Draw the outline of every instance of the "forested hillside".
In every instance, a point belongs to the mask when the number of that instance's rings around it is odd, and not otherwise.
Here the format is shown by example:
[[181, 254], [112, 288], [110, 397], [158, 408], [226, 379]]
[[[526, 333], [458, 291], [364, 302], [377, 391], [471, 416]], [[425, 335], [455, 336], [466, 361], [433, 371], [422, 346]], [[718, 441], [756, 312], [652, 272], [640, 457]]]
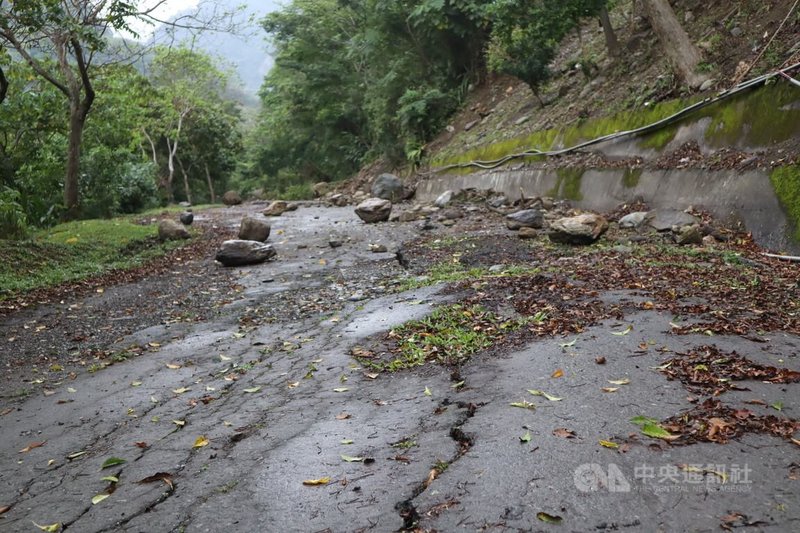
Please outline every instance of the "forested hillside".
[[[227, 48], [234, 40], [219, 41], [220, 30], [247, 33], [235, 0], [209, 0], [160, 31], [182, 36], [169, 48], [111, 38], [138, 21], [153, 21], [146, 3], [117, 0], [0, 0], [0, 224], [3, 236], [24, 235], [29, 227], [45, 227], [63, 219], [109, 216], [178, 201], [213, 202], [227, 188], [300, 198], [310, 194], [310, 183], [346, 179], [373, 162], [387, 168], [414, 170], [442, 153], [453, 157], [478, 144], [622, 110], [639, 111], [660, 101], [723, 89], [749, 76], [788, 64], [798, 56], [800, 17], [792, 0], [705, 2], [694, 0], [494, 0], [294, 0], [261, 19], [251, 40], [267, 39], [277, 62], [264, 79], [259, 94], [261, 109], [254, 124], [243, 120], [228, 69], [212, 57], [241, 58], [239, 67], [252, 74], [263, 72], [263, 47], [237, 51]], [[494, 113], [490, 131], [482, 124], [468, 147], [452, 141], [452, 132], [468, 130]], [[273, 4], [252, 4], [248, 12], [265, 13]], [[503, 102], [514, 102], [501, 117]]]

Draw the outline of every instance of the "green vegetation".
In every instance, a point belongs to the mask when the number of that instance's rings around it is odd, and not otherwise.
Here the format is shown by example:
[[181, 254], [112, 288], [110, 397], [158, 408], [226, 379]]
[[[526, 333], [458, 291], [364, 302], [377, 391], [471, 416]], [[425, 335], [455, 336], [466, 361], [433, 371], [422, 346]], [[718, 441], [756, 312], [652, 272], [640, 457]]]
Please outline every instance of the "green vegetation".
[[0, 265], [0, 300], [8, 299], [22, 292], [97, 275], [113, 270], [137, 266], [183, 244], [174, 242], [161, 244], [156, 241], [156, 226], [141, 226], [124, 219], [79, 221], [62, 224], [36, 233], [27, 241], [16, 241], [0, 240], [0, 255], [4, 260]]
[[459, 262], [455, 261], [449, 261], [435, 264], [427, 271], [425, 276], [413, 278], [402, 278], [397, 286], [398, 291], [404, 291], [432, 285], [439, 283], [452, 282], [468, 279], [479, 278], [488, 273], [488, 270], [484, 268], [467, 268]]
[[585, 171], [581, 168], [563, 168], [557, 170], [557, 180], [555, 185], [546, 195], [557, 198], [563, 198], [576, 201], [582, 200], [583, 196], [581, 192], [581, 181]]
[[457, 304], [438, 308], [429, 316], [421, 320], [409, 322], [391, 332], [389, 336], [397, 342], [397, 356], [394, 360], [384, 363], [376, 363], [370, 360], [363, 363], [382, 370], [394, 371], [423, 365], [428, 362], [451, 365], [457, 365], [463, 363], [473, 354], [489, 346], [509, 332], [517, 329], [524, 324], [524, 320], [506, 320], [478, 306], [466, 307]]
[[777, 196], [787, 213], [787, 215], [794, 227], [794, 236], [797, 241], [800, 241], [800, 165], [775, 168], [769, 177]]

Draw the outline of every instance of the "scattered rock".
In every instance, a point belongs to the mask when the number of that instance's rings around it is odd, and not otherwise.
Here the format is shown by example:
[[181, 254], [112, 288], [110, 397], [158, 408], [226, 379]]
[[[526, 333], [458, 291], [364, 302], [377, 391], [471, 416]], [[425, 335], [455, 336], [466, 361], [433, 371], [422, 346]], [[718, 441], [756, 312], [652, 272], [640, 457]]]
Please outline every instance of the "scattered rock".
[[644, 222], [658, 231], [670, 231], [675, 226], [680, 228], [691, 225], [699, 224], [699, 219], [688, 213], [675, 209], [656, 209], [647, 213]]
[[641, 212], [633, 212], [620, 218], [619, 223], [619, 228], [635, 228], [641, 225], [644, 221], [648, 213], [639, 211]]
[[189, 202], [187, 201], [183, 201], [178, 204], [181, 207], [188, 208], [192, 206], [193, 205]]
[[675, 241], [678, 245], [703, 244], [703, 235], [698, 225], [684, 226], [675, 237]]
[[464, 127], [464, 131], [468, 132], [480, 123], [480, 120], [475, 120], [468, 122]]
[[595, 358], [595, 363], [599, 365], [602, 365], [606, 363], [606, 358], [602, 356], [599, 356]]
[[707, 235], [702, 238], [702, 244], [706, 246], [713, 246], [718, 243], [717, 242], [716, 238], [712, 235]]
[[618, 244], [611, 249], [617, 253], [626, 254], [632, 253], [633, 249], [632, 247], [621, 244]]
[[391, 201], [392, 202], [398, 202], [404, 198], [404, 193], [402, 181], [396, 176], [392, 174], [382, 174], [373, 181], [371, 191], [372, 197]]
[[191, 211], [187, 211], [180, 214], [180, 222], [186, 226], [192, 225], [194, 216], [192, 212]]
[[158, 237], [160, 241], [187, 239], [191, 236], [188, 231], [183, 225], [173, 220], [166, 219], [160, 221], [158, 225]]
[[331, 238], [328, 243], [330, 247], [335, 249], [336, 248], [340, 247], [343, 245], [343, 241], [339, 239]]
[[518, 236], [521, 239], [535, 239], [538, 235], [537, 229], [530, 227], [523, 227], [519, 229]]
[[743, 30], [739, 26], [732, 28], [730, 31], [731, 36], [735, 37], [736, 38], [740, 37], [743, 33]]
[[493, 208], [499, 208], [509, 203], [508, 198], [504, 195], [496, 195], [487, 199], [487, 205]]
[[248, 265], [261, 263], [275, 256], [276, 252], [271, 245], [256, 241], [244, 240], [228, 240], [223, 243], [221, 248], [217, 253], [215, 259], [227, 267]]
[[312, 186], [312, 190], [314, 194], [314, 196], [318, 198], [324, 196], [330, 192], [332, 188], [331, 184], [327, 182], [318, 182]]
[[451, 203], [455, 196], [455, 194], [452, 190], [448, 190], [443, 193], [435, 200], [434, 205], [440, 208], [444, 208]]
[[463, 218], [464, 216], [463, 212], [458, 209], [450, 208], [442, 211], [440, 217], [443, 219], [455, 220]]
[[559, 243], [583, 245], [595, 242], [607, 230], [609, 225], [607, 220], [602, 216], [595, 214], [583, 214], [573, 217], [568, 217], [559, 219], [553, 222], [550, 227], [549, 237], [551, 241]]
[[407, 212], [400, 213], [398, 217], [398, 221], [403, 223], [407, 222], [411, 222], [417, 220], [421, 216], [419, 213], [411, 211], [405, 211]]
[[264, 242], [269, 238], [271, 227], [266, 221], [247, 216], [242, 219], [238, 235], [239, 240]]
[[299, 204], [295, 202], [291, 202], [286, 205], [286, 211], [288, 212], [295, 211], [299, 208]]
[[517, 230], [523, 227], [538, 228], [542, 228], [544, 225], [544, 221], [543, 212], [538, 209], [527, 209], [513, 213], [506, 216], [506, 224], [509, 230]]
[[715, 85], [716, 81], [716, 80], [712, 79], [708, 79], [703, 82], [699, 87], [699, 91], [702, 92], [706, 91], [710, 89]]
[[265, 216], [279, 216], [283, 214], [287, 209], [287, 202], [283, 201], [274, 201], [267, 206], [262, 213]]
[[504, 271], [505, 267], [505, 265], [501, 264], [496, 264], [489, 267], [488, 271], [491, 273], [499, 273]]
[[425, 231], [429, 231], [435, 229], [436, 229], [437, 226], [429, 219], [425, 219], [419, 226], [420, 230]]
[[385, 245], [381, 244], [370, 244], [369, 246], [369, 250], [374, 253], [383, 253], [387, 252], [387, 248]]
[[231, 206], [238, 205], [242, 203], [242, 199], [240, 195], [237, 191], [230, 190], [224, 193], [222, 200], [224, 205]]
[[455, 225], [456, 224], [455, 220], [450, 219], [446, 219], [441, 221], [442, 225], [447, 227], [451, 227]]
[[339, 207], [343, 207], [349, 204], [349, 199], [345, 195], [341, 194], [334, 194], [328, 198], [329, 202], [333, 205]]
[[392, 204], [389, 200], [378, 198], [370, 198], [360, 203], [355, 209], [355, 213], [366, 223], [372, 223], [385, 221], [389, 218], [392, 208]]

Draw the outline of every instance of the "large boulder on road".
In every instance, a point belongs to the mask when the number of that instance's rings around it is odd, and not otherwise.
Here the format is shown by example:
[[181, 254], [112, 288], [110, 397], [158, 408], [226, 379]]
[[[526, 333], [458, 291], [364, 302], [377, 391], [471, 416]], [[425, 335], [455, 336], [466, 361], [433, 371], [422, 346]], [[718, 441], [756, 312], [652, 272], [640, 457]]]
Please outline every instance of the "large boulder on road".
[[544, 219], [543, 212], [538, 209], [526, 209], [510, 214], [506, 216], [506, 224], [509, 229], [513, 230], [517, 230], [523, 227], [536, 228], [542, 228], [544, 224]]
[[391, 213], [392, 207], [391, 201], [379, 198], [370, 198], [359, 204], [355, 209], [355, 213], [366, 223], [373, 223], [387, 221]]
[[239, 193], [236, 191], [231, 190], [224, 193], [222, 200], [224, 205], [231, 206], [238, 205], [242, 203], [242, 199]]
[[676, 227], [679, 229], [688, 226], [701, 223], [698, 218], [686, 212], [675, 209], [657, 209], [647, 213], [643, 221], [657, 231], [669, 231]]
[[392, 202], [397, 202], [401, 200], [405, 197], [402, 181], [396, 176], [392, 174], [382, 174], [373, 181], [371, 189], [371, 193], [373, 197], [391, 201]]
[[188, 230], [181, 224], [173, 220], [166, 219], [160, 221], [158, 225], [158, 237], [160, 241], [187, 239], [190, 237]]
[[270, 234], [271, 226], [266, 221], [250, 217], [246, 217], [242, 219], [238, 236], [240, 240], [263, 242], [267, 240]]
[[559, 219], [553, 222], [550, 226], [549, 237], [551, 241], [558, 243], [583, 245], [595, 242], [609, 227], [608, 221], [602, 216], [595, 214], [584, 214], [573, 217], [568, 217]]
[[276, 252], [271, 245], [256, 241], [244, 240], [229, 240], [224, 242], [214, 258], [223, 265], [227, 267], [248, 265], [261, 263], [275, 256]]
[[283, 214], [287, 209], [287, 202], [283, 201], [275, 201], [271, 203], [264, 209], [263, 214], [265, 216], [279, 216]]

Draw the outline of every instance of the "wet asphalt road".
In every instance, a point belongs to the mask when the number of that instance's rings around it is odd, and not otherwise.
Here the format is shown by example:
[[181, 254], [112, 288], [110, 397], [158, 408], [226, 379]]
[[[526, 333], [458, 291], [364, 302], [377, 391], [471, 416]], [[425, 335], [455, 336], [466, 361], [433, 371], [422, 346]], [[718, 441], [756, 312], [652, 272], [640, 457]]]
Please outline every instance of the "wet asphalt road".
[[[189, 326], [160, 325], [135, 332], [119, 344], [155, 343], [159, 349], [58, 386], [53, 394], [4, 401], [0, 408], [13, 410], [0, 418], [0, 507], [12, 506], [0, 516], [0, 531], [38, 531], [35, 525], [62, 524], [63, 530], [80, 532], [395, 531], [410, 527], [441, 531], [716, 531], [736, 513], [743, 516], [732, 523], [741, 531], [797, 531], [800, 527], [799, 447], [773, 437], [750, 435], [726, 445], [706, 444], [671, 448], [645, 439], [622, 452], [599, 445], [599, 440], [621, 441], [639, 429], [628, 420], [639, 415], [662, 419], [692, 407], [680, 382], [668, 381], [654, 369], [666, 358], [654, 349], [641, 354], [641, 342], [678, 351], [709, 342], [704, 336], [669, 336], [670, 316], [653, 311], [627, 316], [625, 323], [607, 322], [585, 330], [570, 347], [561, 339], [538, 340], [505, 355], [480, 354], [460, 370], [464, 385], [454, 389], [449, 370], [432, 366], [373, 378], [349, 354], [365, 338], [426, 314], [446, 299], [437, 286], [394, 294], [386, 288], [386, 281], [404, 274], [391, 252], [417, 231], [414, 224], [363, 225], [349, 208], [308, 207], [271, 220], [278, 261], [239, 270], [242, 292], [214, 320]], [[798, 369], [799, 338], [776, 332], [765, 345], [735, 337], [715, 337], [716, 346], [741, 353], [756, 361]], [[254, 321], [242, 329], [241, 317], [262, 307], [284, 305], [315, 288], [327, 288], [340, 309], [295, 320]], [[780, 402], [786, 416], [800, 417], [798, 385], [748, 383], [749, 390], [725, 392], [724, 397]], [[326, 244], [332, 234], [350, 239], [334, 250]], [[229, 211], [232, 226], [254, 205]], [[387, 245], [389, 253], [373, 254], [366, 248], [377, 241]], [[630, 380], [611, 394], [600, 389], [622, 379]], [[540, 389], [562, 400], [530, 396], [528, 389]], [[509, 406], [522, 400], [536, 404], [535, 410]], [[304, 481], [331, 478], [327, 483], [309, 487]], [[101, 468], [109, 458], [125, 459], [118, 465]], [[628, 335], [611, 335], [629, 324], [634, 327]], [[20, 453], [26, 446], [41, 442], [45, 444]], [[368, 460], [348, 462], [342, 455]], [[624, 295], [607, 294], [609, 302]], [[564, 377], [550, 377], [560, 368]]]

